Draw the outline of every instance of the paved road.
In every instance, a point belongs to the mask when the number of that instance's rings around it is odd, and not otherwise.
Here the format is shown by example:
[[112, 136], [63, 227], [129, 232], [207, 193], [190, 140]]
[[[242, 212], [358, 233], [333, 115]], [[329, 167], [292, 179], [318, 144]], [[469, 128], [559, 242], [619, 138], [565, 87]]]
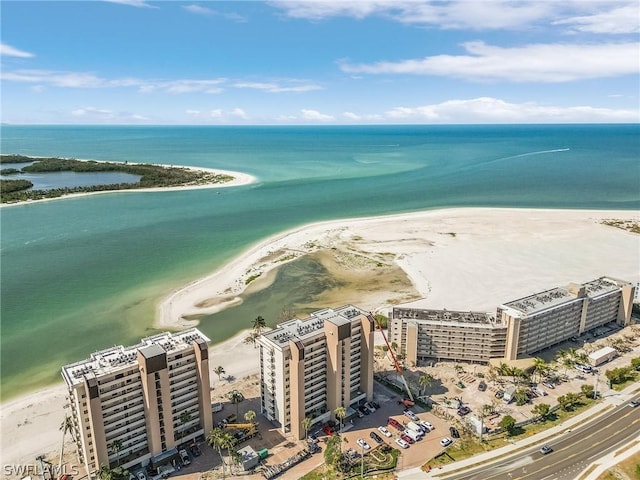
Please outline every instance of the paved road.
[[[631, 399], [639, 399], [640, 382], [629, 386], [622, 392], [609, 392], [602, 403], [564, 422], [536, 435], [519, 440], [500, 449], [453, 463], [427, 473], [415, 468], [398, 472], [398, 477], [404, 480], [438, 479], [455, 480], [470, 480], [474, 479], [491, 480], [593, 480], [610, 466], [635, 453], [640, 452], [640, 407], [633, 408], [627, 405]], [[538, 451], [544, 443], [550, 444], [554, 451], [546, 456]]]
[[553, 452], [546, 455], [541, 454], [538, 446], [525, 449], [508, 456], [503, 459], [479, 468], [469, 468], [464, 473], [448, 475], [446, 480], [574, 480], [587, 466], [608, 453], [632, 442], [640, 437], [640, 407], [631, 408], [626, 401], [623, 405], [614, 408], [592, 422], [574, 428], [570, 431], [560, 435], [548, 443], [553, 448]]

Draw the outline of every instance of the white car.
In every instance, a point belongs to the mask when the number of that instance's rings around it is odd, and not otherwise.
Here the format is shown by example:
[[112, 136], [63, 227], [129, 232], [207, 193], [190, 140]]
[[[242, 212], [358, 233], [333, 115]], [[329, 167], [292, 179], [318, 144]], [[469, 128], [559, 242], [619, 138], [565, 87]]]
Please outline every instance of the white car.
[[546, 396], [548, 395], [546, 391], [538, 387], [533, 387], [532, 390], [537, 394], [540, 396]]
[[138, 480], [146, 480], [146, 476], [145, 476], [144, 472], [140, 471], [138, 471], [136, 475], [137, 475]]
[[404, 413], [404, 415], [414, 421], [418, 421], [419, 419], [415, 414], [415, 413], [410, 410], [405, 410]]
[[446, 447], [454, 442], [450, 439], [451, 438], [446, 437], [442, 439], [441, 438], [440, 443], [442, 447]]
[[391, 437], [392, 435], [390, 431], [383, 426], [379, 426], [378, 429], [383, 435], [387, 437]]
[[409, 448], [409, 444], [407, 442], [400, 438], [397, 438], [395, 441], [398, 445], [404, 449], [405, 449]]
[[370, 448], [370, 447], [366, 441], [360, 438], [358, 438], [356, 442], [357, 444], [365, 450], [369, 450]]
[[180, 451], [179, 449], [179, 455], [182, 461], [183, 465], [187, 466], [188, 465], [191, 463], [190, 458], [186, 450], [185, 449], [181, 449]]
[[422, 420], [418, 424], [424, 427], [429, 431], [431, 431], [435, 429], [435, 427], [430, 423], [426, 421]]

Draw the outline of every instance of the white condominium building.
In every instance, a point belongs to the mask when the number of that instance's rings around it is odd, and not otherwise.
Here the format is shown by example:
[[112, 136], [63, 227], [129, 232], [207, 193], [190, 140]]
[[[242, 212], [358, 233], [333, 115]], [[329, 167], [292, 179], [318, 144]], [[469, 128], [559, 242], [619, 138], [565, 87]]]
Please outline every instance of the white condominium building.
[[118, 465], [126, 468], [169, 461], [177, 454], [176, 447], [209, 432], [212, 426], [207, 338], [196, 328], [178, 333], [164, 333], [145, 338], [137, 345], [129, 347], [118, 346], [92, 354], [89, 359], [63, 367], [62, 375], [68, 387], [69, 397], [74, 425], [74, 437], [81, 459], [92, 472], [103, 466], [114, 467]]
[[492, 358], [511, 360], [522, 358], [611, 322], [624, 326], [630, 322], [635, 287], [631, 283], [606, 277], [602, 277], [583, 284], [571, 284], [566, 287], [558, 287], [497, 306], [496, 315], [474, 312], [461, 312], [403, 307], [394, 307], [391, 316], [389, 330], [390, 340], [398, 345], [408, 364], [417, 364], [430, 359], [478, 362], [486, 363]]
[[302, 422], [305, 417], [311, 418], [314, 425], [334, 418], [334, 409], [343, 405], [348, 411], [359, 403], [372, 399], [373, 389], [373, 376], [374, 320], [371, 314], [351, 305], [335, 309], [325, 309], [314, 312], [307, 318], [290, 320], [279, 325], [273, 330], [260, 336], [257, 341], [260, 357], [261, 391], [261, 411], [271, 421], [279, 425], [283, 432], [292, 432], [297, 439], [304, 438], [305, 433]]
[[497, 307], [497, 317], [508, 326], [505, 358], [511, 360], [524, 357], [608, 323], [615, 322], [621, 326], [627, 326], [630, 321], [635, 288], [631, 283], [606, 277], [602, 277], [583, 284], [570, 283], [567, 287], [559, 287], [503, 304]]

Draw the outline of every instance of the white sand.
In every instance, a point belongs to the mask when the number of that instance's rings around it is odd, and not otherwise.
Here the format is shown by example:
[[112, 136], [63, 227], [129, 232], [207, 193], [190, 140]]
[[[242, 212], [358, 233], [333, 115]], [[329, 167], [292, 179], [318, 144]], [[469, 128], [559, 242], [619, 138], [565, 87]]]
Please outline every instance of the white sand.
[[[606, 275], [637, 283], [640, 279], [640, 235], [602, 224], [602, 219], [625, 219], [640, 223], [639, 211], [602, 211], [463, 208], [431, 211], [385, 217], [337, 221], [314, 224], [275, 236], [255, 246], [213, 274], [171, 294], [159, 306], [158, 325], [164, 328], [186, 325], [182, 315], [208, 313], [221, 308], [220, 301], [237, 302], [237, 295], [244, 290], [246, 277], [260, 273], [265, 277], [267, 272], [293, 258], [321, 247], [344, 246], [361, 251], [393, 254], [397, 264], [407, 272], [416, 288], [425, 298], [413, 303], [425, 307], [488, 311], [495, 311], [497, 304], [539, 291], [572, 282], [585, 282]], [[61, 437], [58, 429], [65, 415], [64, 386], [58, 385], [2, 404], [1, 443], [2, 463], [25, 461], [32, 463], [36, 455], [44, 453], [55, 459]], [[227, 373], [238, 379], [258, 372], [258, 359], [252, 346], [243, 344], [246, 330], [220, 345], [211, 347], [210, 363], [212, 369], [220, 364]], [[213, 388], [226, 381], [211, 374]]]
[[392, 253], [395, 261], [408, 275], [423, 299], [412, 304], [425, 307], [485, 311], [493, 311], [498, 304], [539, 291], [573, 282], [584, 282], [606, 275], [637, 283], [640, 279], [640, 235], [602, 224], [602, 219], [624, 219], [640, 222], [639, 213], [634, 211], [605, 211], [461, 208], [438, 210], [390, 216], [316, 223], [274, 236], [253, 247], [214, 273], [174, 292], [161, 302], [156, 322], [159, 329], [192, 326], [198, 322], [185, 320], [183, 316], [215, 313], [223, 308], [238, 303], [248, 277], [266, 273], [283, 263], [320, 247], [331, 248], [339, 244], [363, 252]]
[[[38, 203], [85, 196], [137, 192], [158, 192], [188, 190], [202, 189], [223, 188], [233, 187], [251, 184], [257, 182], [257, 178], [249, 174], [240, 172], [199, 167], [172, 165], [156, 165], [168, 168], [181, 168], [196, 171], [208, 172], [218, 175], [227, 175], [234, 178], [230, 181], [222, 183], [208, 183], [196, 185], [169, 187], [141, 188], [133, 189], [110, 190], [74, 193], [57, 197], [23, 201], [12, 203], [6, 203], [0, 204], [0, 208], [5, 208], [27, 204]], [[106, 163], [106, 161], [102, 161], [92, 160], [94, 161]], [[138, 164], [130, 162], [129, 165], [133, 165]], [[81, 161], [90, 161], [84, 159]]]

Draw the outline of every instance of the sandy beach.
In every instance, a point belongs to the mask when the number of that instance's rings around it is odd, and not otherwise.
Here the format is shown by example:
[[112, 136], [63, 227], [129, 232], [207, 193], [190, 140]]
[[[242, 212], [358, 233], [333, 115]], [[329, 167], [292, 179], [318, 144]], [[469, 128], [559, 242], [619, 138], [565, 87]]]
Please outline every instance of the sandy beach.
[[[538, 291], [573, 282], [585, 282], [606, 274], [636, 283], [640, 280], [640, 236], [620, 228], [604, 225], [602, 221], [614, 219], [640, 223], [639, 213], [633, 211], [504, 209], [461, 208], [437, 210], [389, 216], [315, 223], [274, 236], [254, 246], [214, 273], [172, 293], [160, 303], [157, 319], [157, 328], [181, 328], [197, 325], [193, 318], [205, 314], [211, 314], [238, 303], [250, 277], [259, 279], [249, 283], [253, 289], [268, 285], [268, 281], [260, 282], [272, 270], [303, 255], [321, 251], [331, 251], [357, 258], [355, 262], [343, 262], [346, 269], [376, 269], [381, 262], [390, 262], [400, 267], [408, 276], [419, 299], [412, 303], [423, 307], [465, 310], [493, 311], [498, 304]], [[379, 293], [358, 306], [385, 311], [384, 296]]]
[[[494, 311], [497, 305], [538, 291], [573, 282], [585, 282], [601, 276], [611, 276], [636, 283], [640, 281], [640, 236], [625, 229], [603, 224], [605, 220], [623, 220], [639, 226], [640, 214], [636, 211], [563, 210], [462, 208], [437, 210], [392, 216], [316, 223], [274, 236], [252, 247], [219, 270], [172, 293], [159, 304], [157, 319], [157, 328], [180, 328], [198, 323], [184, 318], [216, 311], [238, 302], [249, 277], [259, 278], [248, 284], [254, 289], [266, 286], [272, 279], [274, 269], [303, 255], [329, 252], [345, 271], [357, 270], [374, 278], [384, 262], [401, 268], [411, 280], [401, 284], [403, 292], [378, 290], [361, 293], [360, 301], [353, 301], [360, 307], [385, 312], [389, 310], [388, 298], [413, 298], [413, 304], [425, 307], [486, 311]], [[50, 458], [57, 458], [61, 437], [59, 427], [65, 415], [64, 387], [61, 384], [14, 399], [2, 405], [1, 419], [2, 435], [1, 450], [3, 464], [19, 462], [33, 463], [35, 456], [43, 453]], [[253, 346], [244, 344], [245, 330], [219, 345], [211, 346], [211, 368], [221, 365], [234, 382], [258, 373], [258, 360]], [[213, 396], [229, 387], [230, 381], [211, 374]]]
[[[205, 189], [234, 187], [257, 183], [257, 178], [249, 174], [233, 171], [198, 167], [175, 165], [158, 165], [168, 168], [181, 168], [194, 171], [208, 172], [217, 175], [227, 175], [233, 177], [232, 181], [221, 183], [209, 183], [198, 185], [194, 185], [171, 187], [144, 188], [120, 190], [109, 190], [90, 192], [75, 193], [52, 198], [48, 198], [11, 203], [6, 203], [0, 204], [0, 208], [6, 208], [14, 206], [58, 200], [85, 196], [135, 192], [157, 192], [186, 190]], [[76, 159], [83, 161], [92, 161], [106, 163], [108, 161], [103, 161], [83, 159]], [[135, 162], [130, 162], [129, 165], [135, 165]], [[31, 158], [42, 158], [34, 156]]]

